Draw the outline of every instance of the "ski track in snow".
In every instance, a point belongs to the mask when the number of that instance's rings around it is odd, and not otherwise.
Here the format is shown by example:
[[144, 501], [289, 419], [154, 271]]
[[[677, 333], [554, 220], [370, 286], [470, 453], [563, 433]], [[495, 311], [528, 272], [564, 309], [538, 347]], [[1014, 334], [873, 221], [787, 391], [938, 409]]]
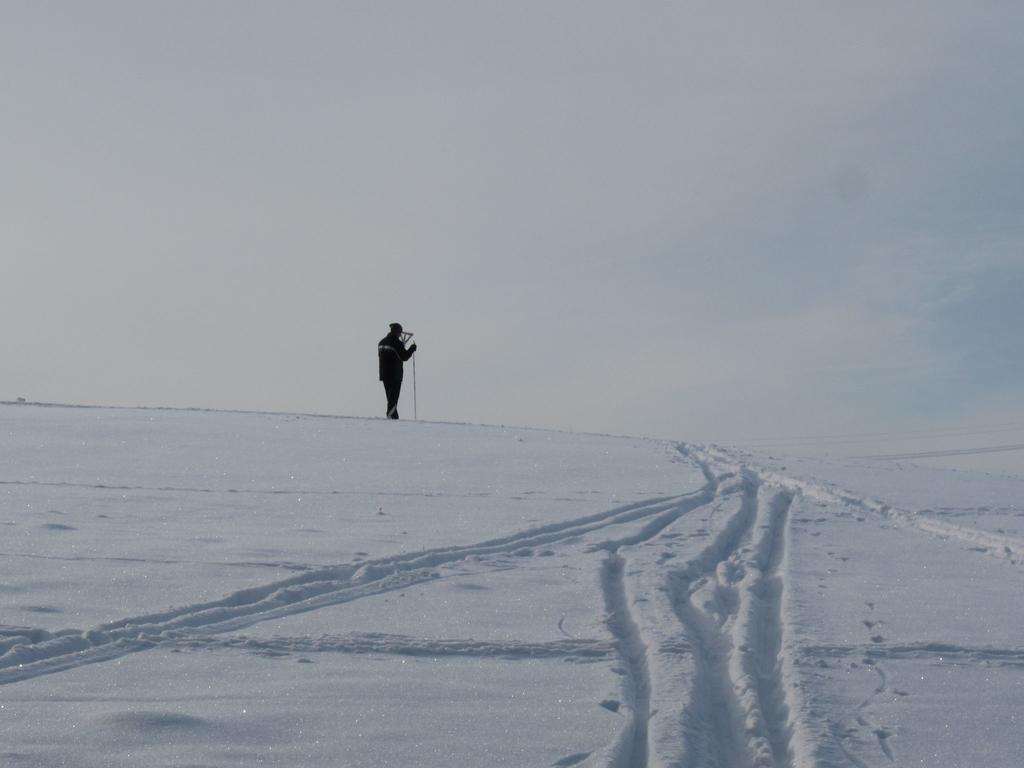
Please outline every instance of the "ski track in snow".
[[[853, 494], [828, 484], [787, 477], [776, 472], [762, 471], [761, 476], [767, 481], [784, 485], [799, 491], [808, 498], [855, 509], [880, 516], [899, 526], [930, 534], [942, 539], [960, 543], [965, 549], [999, 559], [1006, 560], [1013, 565], [1024, 565], [1024, 539], [1010, 534], [989, 531], [944, 521], [929, 514], [932, 510], [917, 511], [898, 508], [878, 500]], [[720, 449], [708, 449], [711, 454], [723, 459], [726, 455]]]
[[815, 658], [835, 658], [839, 657], [862, 658], [873, 660], [930, 660], [953, 663], [984, 663], [990, 666], [1024, 667], [1024, 648], [999, 648], [987, 646], [971, 647], [936, 642], [892, 643], [881, 642], [861, 645], [833, 645], [805, 646], [800, 650], [804, 656]]
[[786, 530], [793, 493], [785, 488], [764, 486], [756, 473], [742, 468], [730, 489], [741, 497], [713, 540], [691, 562], [669, 574], [671, 601], [676, 617], [690, 639], [695, 659], [694, 681], [683, 721], [685, 765], [764, 768], [792, 765], [790, 738], [792, 731], [782, 671], [783, 634], [782, 603]]
[[[798, 768], [815, 765], [816, 738], [853, 766], [867, 765], [843, 743], [853, 732], [838, 722], [808, 723], [793, 667], [802, 659], [860, 656], [879, 675], [880, 685], [849, 717], [874, 734], [883, 757], [895, 762], [889, 731], [871, 718], [871, 705], [887, 688], [886, 659], [942, 658], [967, 663], [1024, 666], [1024, 648], [970, 648], [941, 643], [891, 644], [881, 641], [849, 646], [797, 646], [786, 617], [787, 559], [791, 510], [805, 498], [874, 513], [912, 529], [971, 545], [971, 549], [1018, 564], [1024, 562], [1024, 543], [1008, 536], [958, 526], [823, 486], [752, 468], [717, 448], [679, 445], [680, 454], [701, 468], [707, 482], [698, 490], [684, 495], [659, 497], [485, 541], [326, 567], [290, 566], [303, 572], [286, 579], [238, 591], [223, 598], [110, 622], [88, 630], [73, 629], [51, 632], [36, 628], [0, 627], [0, 686], [158, 648], [175, 651], [234, 650], [275, 657], [327, 653], [558, 659], [579, 663], [613, 661], [622, 679], [622, 701], [606, 700], [599, 705], [623, 716], [616, 739], [597, 752], [565, 756], [557, 765], [611, 768], [659, 766], [715, 768]], [[534, 555], [537, 547], [574, 548], [605, 555], [597, 578], [603, 597], [608, 640], [579, 638], [565, 630], [565, 615], [557, 622], [561, 640], [538, 642], [429, 639], [372, 633], [256, 639], [238, 633], [249, 626], [454, 576], [516, 567]], [[684, 535], [675, 524], [701, 514], [705, 527]], [[159, 488], [150, 490], [208, 493], [207, 489]], [[252, 493], [299, 493], [274, 489]]]
[[276, 619], [391, 591], [442, 577], [439, 568], [455, 563], [473, 564], [481, 568], [504, 566], [506, 557], [531, 555], [534, 547], [572, 541], [597, 530], [665, 514], [678, 516], [677, 508], [686, 497], [656, 498], [577, 519], [544, 526], [478, 544], [437, 549], [312, 570], [294, 577], [263, 586], [240, 590], [220, 600], [180, 607], [154, 614], [126, 618], [85, 631], [71, 629], [53, 633], [36, 630], [7, 629], [0, 639], [0, 685], [110, 659], [178, 640], [191, 635], [211, 635], [234, 631], [268, 619]]
[[650, 716], [650, 696], [651, 682], [647, 666], [647, 648], [632, 614], [625, 590], [624, 561], [618, 554], [613, 553], [607, 558], [603, 567], [602, 581], [608, 618], [608, 626], [619, 647], [619, 653], [623, 662], [626, 684], [625, 697], [628, 703], [628, 723], [621, 733], [615, 748], [615, 763], [627, 766], [644, 766], [648, 764], [648, 724]]
[[615, 650], [609, 642], [585, 639], [535, 643], [513, 641], [493, 642], [472, 640], [436, 639], [432, 640], [379, 633], [348, 633], [341, 635], [304, 636], [296, 637], [252, 638], [244, 636], [218, 637], [193, 637], [184, 639], [175, 645], [176, 649], [199, 650], [237, 649], [265, 656], [290, 656], [320, 653], [381, 654], [431, 658], [449, 656], [481, 658], [523, 659], [552, 658], [577, 662], [605, 661], [617, 658]]

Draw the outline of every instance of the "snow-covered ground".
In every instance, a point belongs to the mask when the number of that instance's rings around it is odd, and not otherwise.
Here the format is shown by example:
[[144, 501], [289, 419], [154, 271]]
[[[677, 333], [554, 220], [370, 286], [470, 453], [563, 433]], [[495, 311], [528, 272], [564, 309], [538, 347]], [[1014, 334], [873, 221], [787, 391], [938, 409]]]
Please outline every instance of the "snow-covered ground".
[[666, 766], [712, 768], [915, 765], [948, 768], [1019, 768], [1024, 756], [1024, 480], [879, 462], [788, 459], [708, 446], [508, 428], [268, 414], [0, 405], [0, 766], [418, 766]]

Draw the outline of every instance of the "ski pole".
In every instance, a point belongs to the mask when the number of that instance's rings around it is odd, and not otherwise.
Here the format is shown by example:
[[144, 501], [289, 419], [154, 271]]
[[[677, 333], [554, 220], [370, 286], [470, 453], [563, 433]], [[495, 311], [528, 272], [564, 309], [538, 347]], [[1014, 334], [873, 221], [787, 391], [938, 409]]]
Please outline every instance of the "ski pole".
[[416, 378], [416, 358], [414, 353], [413, 358], [413, 369], [414, 391], [414, 420], [418, 420], [417, 401]]

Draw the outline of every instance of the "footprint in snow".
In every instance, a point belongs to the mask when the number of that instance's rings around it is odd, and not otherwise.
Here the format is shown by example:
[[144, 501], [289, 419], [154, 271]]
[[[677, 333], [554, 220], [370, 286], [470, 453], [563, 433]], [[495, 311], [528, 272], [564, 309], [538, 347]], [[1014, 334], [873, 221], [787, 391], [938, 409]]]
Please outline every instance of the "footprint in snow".
[[194, 731], [209, 727], [210, 723], [205, 719], [184, 714], [171, 712], [138, 711], [121, 713], [108, 716], [104, 718], [110, 724], [120, 726], [126, 730], [131, 731], [149, 732], [158, 731]]
[[35, 606], [32, 605], [28, 606], [21, 606], [21, 610], [31, 613], [44, 614], [58, 614], [63, 612], [61, 609], [50, 606]]
[[576, 765], [589, 757], [591, 753], [578, 753], [561, 759], [552, 764], [558, 768], [567, 768], [570, 766]]
[[42, 528], [47, 530], [58, 531], [71, 531], [78, 530], [73, 526], [56, 523], [47, 523], [40, 526]]

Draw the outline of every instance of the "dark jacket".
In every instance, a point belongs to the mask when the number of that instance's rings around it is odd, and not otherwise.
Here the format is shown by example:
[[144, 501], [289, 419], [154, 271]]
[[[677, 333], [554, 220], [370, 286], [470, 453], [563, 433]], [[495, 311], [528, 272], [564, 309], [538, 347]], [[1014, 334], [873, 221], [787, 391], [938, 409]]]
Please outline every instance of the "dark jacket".
[[411, 357], [416, 348], [415, 343], [407, 350], [399, 337], [396, 333], [390, 333], [378, 343], [379, 371], [379, 377], [381, 381], [390, 381], [401, 380], [403, 376], [403, 362]]

